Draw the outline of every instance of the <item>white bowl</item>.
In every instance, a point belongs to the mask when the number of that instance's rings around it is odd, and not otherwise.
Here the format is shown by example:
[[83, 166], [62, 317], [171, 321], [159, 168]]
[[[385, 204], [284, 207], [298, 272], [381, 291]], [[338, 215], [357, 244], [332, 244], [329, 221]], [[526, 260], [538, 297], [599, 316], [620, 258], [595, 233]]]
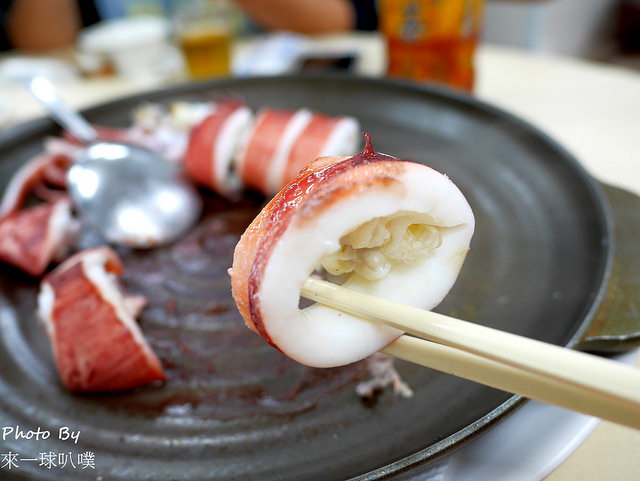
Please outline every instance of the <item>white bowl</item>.
[[165, 42], [170, 34], [170, 23], [163, 17], [145, 16], [105, 21], [85, 29], [79, 34], [78, 45], [81, 50], [88, 53], [94, 53], [105, 54], [138, 48]]
[[[118, 74], [125, 77], [143, 77], [167, 74], [167, 70], [180, 68], [176, 61], [176, 50], [169, 42], [171, 30], [170, 22], [162, 17], [145, 16], [106, 21], [84, 29], [80, 34], [78, 40], [78, 48], [80, 52], [81, 62], [84, 55], [85, 63], [88, 56], [106, 58], [112, 62], [115, 69]], [[169, 60], [172, 65], [166, 65]]]

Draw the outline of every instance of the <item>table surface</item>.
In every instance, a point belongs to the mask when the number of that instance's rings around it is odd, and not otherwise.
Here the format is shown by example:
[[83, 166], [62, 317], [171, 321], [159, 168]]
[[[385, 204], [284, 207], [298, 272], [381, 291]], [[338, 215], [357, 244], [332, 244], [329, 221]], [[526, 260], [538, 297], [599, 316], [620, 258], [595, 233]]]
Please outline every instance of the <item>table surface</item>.
[[[476, 61], [477, 73], [476, 96], [522, 117], [549, 134], [575, 155], [588, 171], [597, 179], [626, 189], [640, 195], [640, 74], [616, 67], [484, 45], [478, 49]], [[548, 477], [547, 481], [636, 480], [640, 475], [640, 432], [602, 421], [583, 444]], [[74, 107], [80, 108], [158, 86], [157, 80], [101, 79], [63, 82], [58, 84], [64, 99]], [[380, 75], [385, 64], [382, 43], [376, 35], [349, 35], [315, 39], [312, 45], [321, 50], [341, 49], [348, 43], [360, 52], [359, 72], [364, 75]], [[20, 88], [9, 84], [0, 84], [0, 109], [3, 101], [9, 106], [5, 110], [7, 123], [14, 123], [45, 114], [43, 109]], [[249, 48], [251, 42], [242, 42], [236, 48]]]

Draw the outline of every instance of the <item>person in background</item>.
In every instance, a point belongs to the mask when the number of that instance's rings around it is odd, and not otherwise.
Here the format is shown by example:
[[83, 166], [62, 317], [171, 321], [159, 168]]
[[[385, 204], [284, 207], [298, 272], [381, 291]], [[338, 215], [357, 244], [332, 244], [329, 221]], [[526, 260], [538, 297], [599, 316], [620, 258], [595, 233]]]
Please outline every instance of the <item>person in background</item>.
[[51, 49], [70, 45], [81, 28], [90, 25], [100, 20], [93, 2], [80, 0], [0, 0], [0, 50], [6, 50], [12, 48], [29, 51]]
[[273, 30], [285, 30], [308, 34], [357, 30], [376, 30], [378, 21], [376, 11], [375, 0], [236, 0], [236, 4], [255, 22], [262, 28]]
[[[14, 48], [22, 50], [45, 50], [72, 44], [77, 34], [81, 28], [97, 22], [102, 18], [112, 18], [126, 13], [126, 0], [4, 0], [0, 0], [0, 51]], [[273, 30], [285, 30], [302, 33], [313, 33], [334, 32], [354, 30], [375, 30], [377, 26], [377, 18], [374, 0], [236, 0], [235, 3], [261, 28]], [[158, 4], [164, 9], [169, 8], [168, 0], [158, 0]], [[175, 4], [181, 0], [174, 0]]]

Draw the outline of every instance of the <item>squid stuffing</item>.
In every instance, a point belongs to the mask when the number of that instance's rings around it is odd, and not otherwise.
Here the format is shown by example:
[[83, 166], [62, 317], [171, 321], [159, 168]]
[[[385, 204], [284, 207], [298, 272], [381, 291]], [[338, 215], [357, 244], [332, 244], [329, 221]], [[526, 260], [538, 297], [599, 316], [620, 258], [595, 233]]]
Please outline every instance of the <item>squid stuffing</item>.
[[463, 194], [446, 176], [424, 165], [398, 159], [373, 151], [370, 136], [366, 135], [367, 145], [361, 153], [352, 157], [321, 157], [310, 164], [269, 202], [244, 233], [236, 247], [230, 273], [234, 300], [247, 326], [264, 338], [267, 342], [298, 362], [314, 367], [335, 367], [363, 359], [378, 351], [402, 334], [399, 330], [386, 326], [378, 325], [318, 304], [300, 308], [300, 288], [308, 276], [320, 274], [346, 287], [412, 306], [429, 310], [439, 304], [454, 284], [467, 252], [474, 229], [474, 215]]

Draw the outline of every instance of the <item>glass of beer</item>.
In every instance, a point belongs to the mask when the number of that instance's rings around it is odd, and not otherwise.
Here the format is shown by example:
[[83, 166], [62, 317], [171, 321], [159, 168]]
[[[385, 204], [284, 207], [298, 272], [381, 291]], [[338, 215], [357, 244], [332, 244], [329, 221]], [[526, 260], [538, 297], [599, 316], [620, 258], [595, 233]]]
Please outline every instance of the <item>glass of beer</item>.
[[197, 79], [212, 77], [228, 76], [231, 68], [231, 50], [234, 33], [234, 11], [230, 3], [225, 0], [192, 0], [184, 2], [177, 2], [178, 8], [174, 15], [174, 22], [177, 41], [184, 55], [190, 76]]
[[469, 91], [472, 90], [474, 77], [473, 56], [480, 35], [484, 0], [380, 0], [380, 28], [386, 39], [388, 54], [388, 74], [392, 76], [433, 81]]

